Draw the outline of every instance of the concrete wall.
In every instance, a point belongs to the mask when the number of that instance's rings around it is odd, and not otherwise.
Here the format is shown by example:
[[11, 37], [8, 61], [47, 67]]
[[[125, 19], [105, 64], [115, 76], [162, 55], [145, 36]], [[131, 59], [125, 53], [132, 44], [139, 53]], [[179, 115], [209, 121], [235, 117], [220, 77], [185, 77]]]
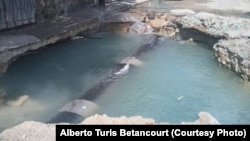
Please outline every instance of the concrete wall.
[[95, 5], [96, 5], [100, 2], [104, 2], [109, 3], [115, 0], [0, 0], [0, 31], [6, 29], [8, 29], [24, 25], [33, 23], [38, 22], [45, 19], [52, 19], [60, 15], [67, 15], [68, 13], [80, 10], [80, 9]]
[[37, 20], [48, 19], [52, 19], [56, 16], [61, 15], [66, 15], [71, 12], [78, 11], [78, 10], [83, 8], [97, 3], [99, 1], [97, 0], [38, 0], [36, 1], [37, 9], [36, 18]]
[[33, 23], [35, 22], [35, 13], [36, 9], [35, 4], [35, 0], [0, 0], [0, 30], [7, 29], [23, 25]]

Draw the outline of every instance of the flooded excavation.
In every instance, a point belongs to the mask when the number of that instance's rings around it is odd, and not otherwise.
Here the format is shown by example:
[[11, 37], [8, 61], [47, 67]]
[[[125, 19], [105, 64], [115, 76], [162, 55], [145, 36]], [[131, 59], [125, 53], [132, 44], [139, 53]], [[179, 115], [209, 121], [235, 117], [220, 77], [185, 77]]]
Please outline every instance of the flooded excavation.
[[[239, 76], [223, 67], [213, 58], [213, 51], [202, 44], [188, 43], [182, 43], [165, 38], [161, 38], [157, 46], [149, 51], [141, 52], [133, 62], [132, 65], [124, 65], [120, 67], [121, 63], [126, 57], [133, 56], [138, 49], [154, 37], [150, 35], [126, 34], [116, 33], [99, 33], [92, 36], [99, 37], [94, 39], [82, 39], [61, 43], [42, 49], [38, 52], [33, 52], [20, 58], [10, 65], [7, 71], [1, 78], [1, 89], [6, 91], [7, 95], [0, 107], [0, 131], [6, 128], [28, 120], [32, 120], [46, 122], [58, 114], [58, 113], [65, 105], [74, 100], [81, 98], [91, 101], [89, 104], [96, 104], [98, 108], [95, 112], [101, 114], [106, 114], [110, 116], [141, 116], [155, 119], [158, 122], [180, 123], [182, 121], [192, 121], [198, 118], [195, 116], [201, 111], [210, 112], [221, 124], [245, 124], [250, 122], [250, 109], [249, 111], [250, 90], [249, 83], [243, 82]], [[113, 75], [124, 75], [110, 85], [106, 85], [103, 91], [96, 91], [91, 89], [108, 77], [113, 68], [120, 68]], [[98, 92], [99, 95], [94, 98], [90, 96], [84, 96], [84, 94], [91, 94]]]
[[211, 113], [221, 124], [248, 124], [250, 121], [249, 99], [250, 101], [250, 86], [248, 82], [244, 82], [234, 73], [225, 68], [220, 66], [217, 61], [213, 57], [213, 50], [201, 44], [189, 43], [182, 43], [168, 39], [164, 39], [155, 49], [150, 52], [143, 54], [139, 59], [143, 61], [143, 65], [138, 67], [132, 67], [127, 75], [118, 82], [109, 87], [101, 96], [97, 102], [100, 108], [98, 113], [116, 117], [124, 115], [129, 116], [134, 116], [139, 115], [148, 118], [152, 118], [159, 122], [179, 123], [183, 121], [194, 121], [197, 117], [197, 113], [204, 111]]
[[0, 131], [6, 128], [28, 120], [32, 120], [46, 122], [56, 115], [65, 105], [81, 96], [94, 85], [98, 83], [109, 74], [112, 68], [116, 68], [124, 58], [130, 56], [142, 45], [151, 40], [152, 35], [120, 34], [101, 33], [93, 35], [97, 39], [81, 39], [57, 44], [40, 50], [21, 57], [10, 65], [6, 73], [1, 78], [1, 89], [6, 92], [6, 98], [1, 102], [0, 111]]

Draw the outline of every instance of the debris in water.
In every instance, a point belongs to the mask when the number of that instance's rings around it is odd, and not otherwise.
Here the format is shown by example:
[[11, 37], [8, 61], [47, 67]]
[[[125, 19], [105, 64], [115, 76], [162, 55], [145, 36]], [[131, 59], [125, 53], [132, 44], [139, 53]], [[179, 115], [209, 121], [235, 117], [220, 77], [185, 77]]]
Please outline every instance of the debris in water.
[[73, 39], [71, 40], [75, 40], [82, 39], [85, 37], [81, 36], [75, 36], [71, 38]]
[[177, 98], [177, 100], [181, 100], [184, 96], [181, 96]]

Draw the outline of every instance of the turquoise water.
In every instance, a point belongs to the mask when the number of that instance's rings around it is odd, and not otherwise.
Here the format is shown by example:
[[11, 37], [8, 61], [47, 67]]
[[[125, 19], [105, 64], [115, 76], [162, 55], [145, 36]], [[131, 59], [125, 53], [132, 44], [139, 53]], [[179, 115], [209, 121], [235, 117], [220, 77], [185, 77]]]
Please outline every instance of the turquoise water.
[[[142, 54], [138, 58], [144, 63], [140, 66], [134, 66], [130, 67], [129, 72], [106, 89], [95, 102], [99, 107], [98, 113], [113, 116], [122, 116], [120, 115], [133, 116], [138, 115], [154, 119], [159, 122], [163, 122], [178, 123], [182, 121], [192, 121], [197, 119], [198, 112], [203, 111], [209, 112], [222, 123], [231, 124], [246, 124], [250, 123], [250, 85], [241, 81], [241, 79], [234, 73], [222, 67], [212, 58], [213, 54], [211, 50], [199, 44], [181, 43], [167, 39], [162, 39], [156, 48]], [[0, 131], [6, 128], [28, 120], [32, 120], [45, 122], [54, 117], [65, 104], [79, 97], [95, 84], [99, 82], [109, 74], [111, 68], [117, 67], [117, 64], [126, 57], [131, 55], [142, 45], [150, 41], [153, 37], [149, 35], [121, 34], [109, 33], [100, 33], [92, 36], [103, 38], [101, 39], [84, 39], [71, 41], [57, 44], [40, 50], [24, 56], [12, 63], [5, 74], [0, 79], [0, 85], [1, 89], [5, 89], [8, 97], [4, 103], [0, 105]], [[23, 95], [28, 95], [29, 99], [24, 102], [21, 106], [14, 106], [8, 103]]]
[[[99, 37], [102, 39], [87, 39], [75, 40], [58, 44], [45, 48], [22, 57], [10, 65], [7, 71], [0, 79], [0, 88], [5, 90], [7, 93], [7, 98], [5, 103], [0, 105], [0, 131], [5, 128], [15, 125], [23, 121], [30, 120], [43, 121], [47, 121], [56, 115], [62, 107], [68, 103], [68, 102], [78, 98], [93, 85], [102, 80], [109, 72], [111, 68], [115, 67], [121, 60], [135, 52], [135, 50], [143, 44], [151, 39], [151, 35], [140, 36], [131, 34], [115, 34], [102, 33], [93, 35], [95, 37]], [[23, 95], [28, 95], [29, 99], [21, 106], [12, 106], [6, 103], [18, 99], [18, 97]]]
[[160, 43], [156, 49], [149, 53], [146, 53], [139, 58], [144, 62], [144, 65], [137, 67], [131, 68], [129, 73], [124, 78], [107, 89], [98, 102], [100, 107], [99, 114], [106, 114], [112, 116], [119, 116], [123, 115], [128, 116], [133, 116], [140, 115], [148, 118], [152, 118], [159, 122], [179, 123], [182, 121], [193, 121], [197, 119], [199, 111], [205, 111], [211, 113], [222, 124], [250, 124], [250, 85], [241, 81], [241, 79], [234, 73], [222, 67], [212, 58], [213, 54], [212, 50], [207, 48], [200, 44], [183, 44], [167, 39], [166, 39]]

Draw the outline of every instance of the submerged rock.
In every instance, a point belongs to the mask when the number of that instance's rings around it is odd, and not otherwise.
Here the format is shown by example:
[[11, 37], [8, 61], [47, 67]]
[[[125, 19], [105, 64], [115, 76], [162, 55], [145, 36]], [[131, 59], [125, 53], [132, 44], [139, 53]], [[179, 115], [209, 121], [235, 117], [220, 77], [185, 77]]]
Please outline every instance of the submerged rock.
[[21, 106], [29, 99], [29, 96], [28, 95], [24, 95], [17, 98], [19, 99], [16, 100], [12, 100], [7, 102], [7, 105], [12, 106], [18, 106], [16, 107]]
[[126, 59], [122, 60], [121, 64], [127, 64], [135, 66], [140, 66], [144, 63], [143, 62], [135, 57], [127, 57], [129, 58], [124, 58]]
[[94, 103], [90, 101], [81, 99], [76, 99], [78, 100], [75, 100], [71, 102], [64, 106], [61, 110], [61, 112], [69, 112], [74, 113], [80, 115], [84, 117], [86, 117], [94, 113], [91, 112], [94, 112], [97, 108], [98, 106]]

